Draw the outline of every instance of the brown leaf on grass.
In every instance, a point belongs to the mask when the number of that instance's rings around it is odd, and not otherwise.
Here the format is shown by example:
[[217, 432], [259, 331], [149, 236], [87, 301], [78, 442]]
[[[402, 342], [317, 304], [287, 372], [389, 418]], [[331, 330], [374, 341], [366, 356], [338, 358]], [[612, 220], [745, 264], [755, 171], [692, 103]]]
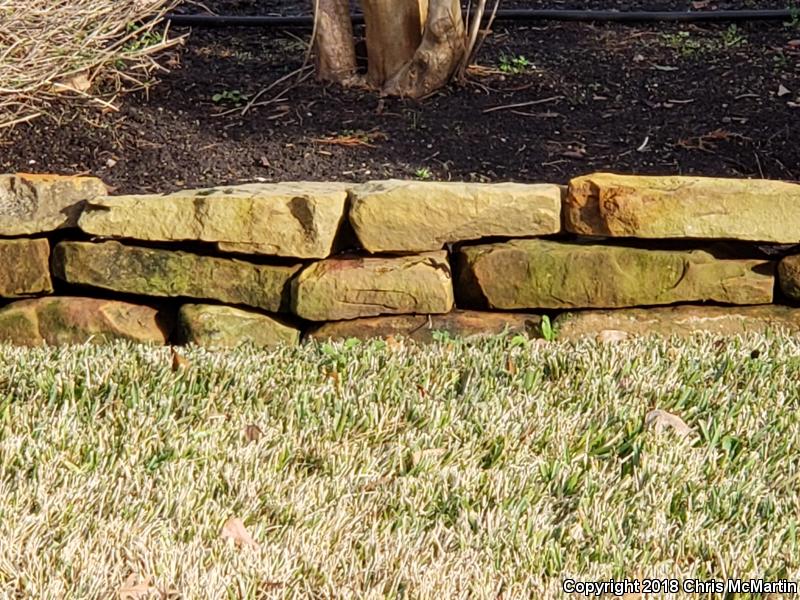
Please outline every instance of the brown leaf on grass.
[[340, 381], [339, 374], [336, 368], [334, 367], [329, 370], [325, 370], [325, 376], [333, 381], [334, 385], [338, 387]]
[[517, 367], [515, 363], [511, 357], [507, 357], [507, 364], [506, 369], [508, 373], [512, 376], [516, 375], [517, 371]]
[[693, 430], [678, 416], [663, 410], [657, 409], [649, 411], [645, 418], [645, 426], [650, 427], [654, 427], [657, 433], [670, 428], [674, 430], [679, 437], [685, 437], [692, 434]]
[[225, 523], [222, 529], [221, 536], [224, 539], [230, 539], [237, 547], [247, 547], [256, 549], [260, 547], [254, 540], [246, 529], [242, 520], [236, 517], [230, 517]]
[[245, 437], [248, 443], [252, 442], [256, 442], [260, 440], [264, 435], [261, 429], [257, 426], [253, 424], [249, 424], [245, 427], [244, 434], [245, 432]]
[[387, 348], [393, 350], [401, 349], [404, 345], [402, 341], [397, 339], [394, 335], [389, 335], [383, 338]]
[[447, 454], [447, 449], [441, 448], [428, 448], [430, 449], [417, 450], [411, 453], [411, 466], [415, 467], [425, 460], [433, 461]]
[[145, 598], [152, 592], [158, 591], [154, 587], [150, 586], [150, 577], [145, 578], [135, 573], [131, 573], [117, 591], [119, 600], [141, 600]]
[[172, 371], [176, 372], [181, 369], [188, 369], [190, 366], [190, 362], [185, 357], [180, 354], [173, 348], [171, 348], [172, 356]]

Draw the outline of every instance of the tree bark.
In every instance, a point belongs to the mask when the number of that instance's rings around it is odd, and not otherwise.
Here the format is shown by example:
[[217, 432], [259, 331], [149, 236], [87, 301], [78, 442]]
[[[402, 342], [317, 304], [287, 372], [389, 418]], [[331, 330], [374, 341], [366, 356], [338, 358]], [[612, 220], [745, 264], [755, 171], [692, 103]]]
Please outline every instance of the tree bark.
[[427, 0], [361, 0], [366, 26], [366, 38], [368, 61], [368, 69], [367, 80], [370, 85], [380, 88], [388, 80], [397, 74], [413, 57], [422, 40], [422, 29], [421, 6], [427, 6]]
[[428, 14], [422, 40], [411, 60], [385, 83], [383, 92], [390, 95], [407, 96], [417, 98], [425, 96], [446, 84], [458, 66], [465, 52], [465, 31], [461, 13], [460, 0], [430, 0], [428, 7]]
[[356, 60], [352, 26], [349, 4], [349, 0], [315, 0], [317, 9], [316, 15], [316, 37], [315, 41], [316, 71], [318, 79], [343, 84], [347, 83], [356, 73]]

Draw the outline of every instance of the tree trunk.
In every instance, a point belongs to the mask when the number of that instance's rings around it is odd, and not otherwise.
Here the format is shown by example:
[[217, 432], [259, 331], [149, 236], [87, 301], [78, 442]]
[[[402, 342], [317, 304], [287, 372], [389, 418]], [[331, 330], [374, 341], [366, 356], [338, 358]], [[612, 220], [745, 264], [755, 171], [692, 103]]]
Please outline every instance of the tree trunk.
[[[367, 83], [385, 94], [417, 98], [425, 96], [448, 83], [465, 53], [465, 29], [461, 13], [460, 0], [361, 0], [366, 26], [366, 39], [368, 59]], [[316, 45], [317, 74], [319, 79], [347, 84], [352, 82], [356, 71], [356, 63], [349, 9], [349, 0], [314, 0], [316, 12]]]
[[422, 40], [413, 57], [405, 66], [384, 84], [383, 93], [417, 98], [427, 95], [446, 84], [458, 66], [465, 51], [465, 31], [461, 13], [460, 0], [429, 0], [428, 14]]
[[317, 77], [321, 80], [344, 84], [348, 82], [356, 73], [356, 61], [352, 27], [349, 4], [349, 0], [315, 0], [317, 9], [316, 16], [316, 37], [315, 41], [316, 67]]
[[368, 71], [367, 80], [370, 85], [381, 88], [385, 82], [401, 70], [413, 57], [422, 39], [422, 21], [420, 12], [421, 4], [427, 4], [427, 0], [361, 0], [366, 26], [366, 38], [368, 61]]

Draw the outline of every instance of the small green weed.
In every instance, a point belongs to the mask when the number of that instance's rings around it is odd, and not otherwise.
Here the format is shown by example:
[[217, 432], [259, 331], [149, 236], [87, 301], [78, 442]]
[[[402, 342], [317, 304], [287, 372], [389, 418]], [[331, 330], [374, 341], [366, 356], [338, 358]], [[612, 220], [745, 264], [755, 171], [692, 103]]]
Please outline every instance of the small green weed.
[[499, 63], [499, 68], [503, 73], [510, 74], [519, 74], [529, 69], [532, 65], [526, 57], [521, 55], [517, 56], [511, 56], [503, 54], [500, 58]]
[[242, 93], [238, 90], [224, 90], [224, 91], [217, 93], [212, 96], [212, 101], [217, 104], [239, 107], [247, 100], [248, 96]]
[[788, 27], [793, 28], [800, 29], [800, 6], [797, 2], [793, 2], [788, 8], [790, 16], [790, 20], [784, 24]]
[[[151, 29], [144, 32], [140, 35], [132, 39], [124, 45], [124, 50], [129, 53], [132, 53], [159, 45], [164, 42], [164, 33]], [[126, 29], [128, 33], [134, 33], [140, 30], [140, 26], [130, 23]]]
[[417, 179], [422, 180], [432, 180], [433, 175], [429, 168], [425, 167], [421, 167], [415, 170], [414, 175]]
[[546, 341], [554, 341], [556, 336], [555, 332], [550, 319], [547, 315], [543, 315], [541, 321], [541, 325], [540, 325], [542, 336]]
[[667, 46], [676, 50], [681, 57], [689, 58], [739, 47], [747, 43], [747, 38], [735, 24], [732, 24], [722, 32], [718, 38], [693, 36], [690, 31], [681, 31], [663, 35], [662, 38]]

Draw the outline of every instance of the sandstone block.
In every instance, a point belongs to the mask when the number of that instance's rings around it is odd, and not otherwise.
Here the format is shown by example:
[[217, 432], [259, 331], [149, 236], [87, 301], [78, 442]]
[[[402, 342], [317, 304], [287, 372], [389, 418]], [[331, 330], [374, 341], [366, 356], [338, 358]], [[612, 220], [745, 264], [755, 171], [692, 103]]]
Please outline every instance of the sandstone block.
[[300, 333], [298, 329], [286, 325], [264, 314], [243, 310], [228, 306], [193, 304], [187, 304], [182, 306], [178, 314], [178, 333], [182, 341], [210, 347], [234, 347], [243, 343], [250, 343], [260, 347], [272, 347], [280, 344], [295, 345], [299, 343]]
[[491, 184], [389, 180], [372, 182], [351, 189], [350, 221], [363, 247], [370, 252], [417, 251], [441, 250], [446, 243], [492, 236], [520, 237], [552, 234], [560, 232], [561, 191], [558, 185], [505, 183]]
[[777, 270], [778, 274], [779, 285], [783, 293], [789, 298], [793, 300], [800, 300], [800, 255], [794, 255], [783, 258], [778, 264]]
[[453, 292], [450, 269], [445, 251], [390, 258], [366, 258], [358, 257], [329, 259], [312, 264], [300, 273], [292, 282], [292, 308], [294, 313], [303, 318], [313, 321], [351, 319], [383, 314], [434, 313], [447, 313], [453, 306]]
[[720, 259], [705, 251], [670, 251], [596, 245], [573, 244], [542, 240], [514, 240], [506, 243], [463, 247], [458, 255], [459, 295], [469, 304], [484, 304], [497, 309], [574, 308], [609, 308], [707, 301], [731, 304], [768, 304], [773, 300], [774, 268], [770, 261], [735, 259]]
[[527, 335], [531, 337], [540, 337], [541, 316], [531, 314], [488, 312], [457, 310], [446, 314], [432, 315], [401, 315], [373, 317], [327, 323], [308, 334], [311, 339], [322, 340], [338, 340], [350, 338], [365, 339], [403, 336], [421, 342], [431, 342], [434, 332], [443, 331], [454, 337], [468, 338], [490, 336], [505, 333]]
[[567, 231], [585, 235], [649, 238], [718, 238], [780, 243], [797, 243], [800, 239], [800, 185], [778, 181], [692, 177], [630, 176], [601, 173], [572, 179], [564, 210]]
[[151, 343], [162, 344], [166, 342], [169, 324], [160, 318], [157, 309], [118, 301], [76, 297], [50, 297], [41, 298], [14, 302], [0, 309], [0, 343], [5, 342], [17, 345], [40, 345], [44, 343], [52, 345], [108, 342], [115, 340], [129, 340], [140, 343]]
[[728, 307], [683, 305], [679, 306], [642, 309], [625, 309], [605, 311], [584, 311], [559, 315], [556, 319], [554, 325], [559, 340], [573, 341], [582, 338], [595, 338], [600, 341], [617, 340], [632, 336], [656, 335], [671, 336], [688, 336], [700, 333], [724, 335], [737, 335], [749, 332], [764, 332], [769, 329], [782, 329], [794, 332], [800, 332], [800, 309], [774, 305], [762, 306]]
[[173, 241], [194, 240], [219, 243], [220, 250], [301, 258], [323, 258], [329, 255], [340, 223], [343, 218], [347, 193], [344, 184], [304, 183], [282, 183], [278, 184], [254, 184], [177, 192], [165, 195], [114, 196], [98, 198], [89, 203], [80, 218], [79, 225], [83, 231], [97, 236], [155, 241]]
[[100, 243], [78, 242], [60, 242], [54, 250], [53, 266], [56, 276], [70, 283], [89, 286], [126, 293], [165, 297], [184, 297], [210, 299], [233, 304], [242, 304], [274, 312], [285, 309], [288, 299], [288, 281], [300, 269], [300, 265], [290, 266], [261, 265], [234, 259], [205, 256], [187, 252], [129, 246], [114, 241]]
[[53, 289], [49, 271], [49, 242], [45, 239], [17, 239], [15, 240], [0, 240], [0, 297], [15, 298], [35, 295], [45, 293], [51, 293]]
[[47, 232], [64, 227], [74, 227], [77, 223], [78, 217], [85, 202], [97, 196], [101, 196], [107, 194], [107, 189], [101, 180], [93, 177], [81, 177], [27, 174], [20, 173], [0, 175], [0, 236], [18, 236]]

